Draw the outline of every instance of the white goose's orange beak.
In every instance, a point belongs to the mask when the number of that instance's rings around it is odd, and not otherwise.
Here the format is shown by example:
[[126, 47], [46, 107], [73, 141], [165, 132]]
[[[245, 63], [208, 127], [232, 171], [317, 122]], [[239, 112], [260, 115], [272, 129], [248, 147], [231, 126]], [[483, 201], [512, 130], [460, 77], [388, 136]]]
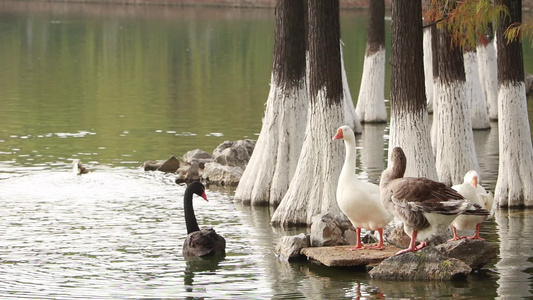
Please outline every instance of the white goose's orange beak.
[[478, 176], [473, 176], [471, 183], [473, 187], [477, 188], [478, 182]]
[[343, 133], [342, 129], [339, 128], [337, 131], [336, 135], [332, 138], [332, 140], [343, 139]]

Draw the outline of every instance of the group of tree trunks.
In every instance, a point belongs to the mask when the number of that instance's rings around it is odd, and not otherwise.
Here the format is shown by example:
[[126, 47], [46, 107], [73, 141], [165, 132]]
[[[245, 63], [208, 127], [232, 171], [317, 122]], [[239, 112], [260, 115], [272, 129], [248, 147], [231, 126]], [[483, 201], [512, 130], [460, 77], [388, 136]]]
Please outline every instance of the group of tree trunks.
[[[271, 220], [272, 224], [281, 226], [310, 224], [313, 216], [327, 211], [339, 220], [344, 218], [335, 200], [335, 191], [344, 156], [343, 143], [333, 143], [331, 139], [339, 125], [348, 124], [359, 132], [360, 122], [386, 122], [386, 113], [383, 99], [384, 71], [384, 0], [371, 1], [367, 46], [364, 67], [373, 69], [366, 82], [364, 74], [355, 115], [343, 68], [338, 0], [327, 1], [313, 0], [278, 0], [276, 7], [276, 30], [270, 93], [267, 100], [263, 124], [254, 152], [235, 193], [235, 200], [252, 205], [270, 205], [276, 208]], [[430, 135], [424, 73], [422, 8], [420, 0], [392, 0], [391, 69], [390, 135], [389, 150], [398, 145], [403, 148], [410, 163], [405, 176], [423, 176], [450, 184], [459, 183], [469, 169], [479, 170], [472, 132], [472, 87], [466, 76], [464, 59], [468, 57], [461, 48], [451, 43], [450, 33], [433, 25], [429, 28], [432, 39], [432, 74], [425, 74], [433, 79], [432, 106], [434, 115], [433, 128]], [[533, 206], [533, 155], [527, 111], [521, 41], [506, 43], [502, 33], [507, 25], [521, 21], [521, 0], [501, 0], [509, 8], [510, 18], [500, 18], [497, 37], [498, 88], [497, 109], [500, 155], [499, 174], [495, 192], [496, 201], [501, 207]], [[495, 103], [484, 103], [487, 118], [495, 119]], [[365, 89], [371, 84], [374, 90]]]

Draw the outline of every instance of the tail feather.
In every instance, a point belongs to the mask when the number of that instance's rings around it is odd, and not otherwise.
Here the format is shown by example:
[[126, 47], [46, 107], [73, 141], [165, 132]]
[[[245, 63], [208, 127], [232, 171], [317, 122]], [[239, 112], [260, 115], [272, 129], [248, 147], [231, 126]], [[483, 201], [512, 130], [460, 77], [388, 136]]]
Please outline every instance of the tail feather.
[[483, 215], [487, 216], [490, 215], [490, 212], [483, 208], [479, 205], [471, 202], [469, 201], [465, 201], [469, 204], [467, 208], [462, 214], [467, 215]]

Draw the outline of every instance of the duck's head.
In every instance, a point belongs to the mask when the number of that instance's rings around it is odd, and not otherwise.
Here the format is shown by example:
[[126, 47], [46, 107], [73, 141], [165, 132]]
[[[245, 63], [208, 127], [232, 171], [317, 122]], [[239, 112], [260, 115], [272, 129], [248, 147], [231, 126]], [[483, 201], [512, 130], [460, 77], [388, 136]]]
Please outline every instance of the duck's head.
[[480, 177], [476, 170], [471, 170], [467, 172], [464, 177], [464, 183], [468, 183], [477, 188], [478, 182], [480, 181]]

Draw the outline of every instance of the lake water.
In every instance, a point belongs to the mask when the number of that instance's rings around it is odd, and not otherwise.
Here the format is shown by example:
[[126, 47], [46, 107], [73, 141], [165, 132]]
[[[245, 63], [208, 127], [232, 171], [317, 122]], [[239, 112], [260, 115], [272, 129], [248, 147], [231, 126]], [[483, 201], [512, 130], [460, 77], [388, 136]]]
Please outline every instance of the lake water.
[[[139, 164], [150, 159], [164, 159], [197, 148], [210, 152], [223, 141], [257, 137], [269, 88], [274, 26], [274, 10], [195, 8], [153, 6], [120, 6], [0, 1], [0, 206], [0, 298], [64, 299], [79, 298], [152, 298], [280, 299], [285, 298], [331, 299], [341, 298], [390, 299], [409, 298], [512, 299], [533, 297], [533, 211], [499, 210], [494, 219], [483, 223], [481, 235], [500, 247], [500, 255], [487, 268], [459, 282], [387, 282], [371, 280], [366, 273], [350, 269], [328, 268], [311, 262], [285, 263], [276, 258], [273, 248], [280, 236], [306, 230], [282, 231], [269, 225], [272, 209], [240, 206], [232, 202], [233, 189], [210, 187], [207, 193], [211, 202], [194, 201], [200, 225], [212, 225], [227, 239], [227, 257], [222, 260], [184, 260], [181, 254], [182, 243], [186, 235], [182, 205], [184, 188], [175, 184], [171, 175], [142, 171]], [[364, 11], [343, 11], [341, 23], [348, 79], [355, 99], [358, 93], [366, 35], [366, 15]], [[384, 165], [387, 125], [366, 125], [359, 139], [358, 170], [361, 177], [376, 182]], [[492, 191], [497, 177], [498, 151], [497, 122], [493, 130], [475, 132], [476, 148], [485, 185]], [[70, 162], [79, 158], [93, 171], [81, 178], [71, 174]], [[533, 72], [533, 51], [524, 46], [526, 71]]]

